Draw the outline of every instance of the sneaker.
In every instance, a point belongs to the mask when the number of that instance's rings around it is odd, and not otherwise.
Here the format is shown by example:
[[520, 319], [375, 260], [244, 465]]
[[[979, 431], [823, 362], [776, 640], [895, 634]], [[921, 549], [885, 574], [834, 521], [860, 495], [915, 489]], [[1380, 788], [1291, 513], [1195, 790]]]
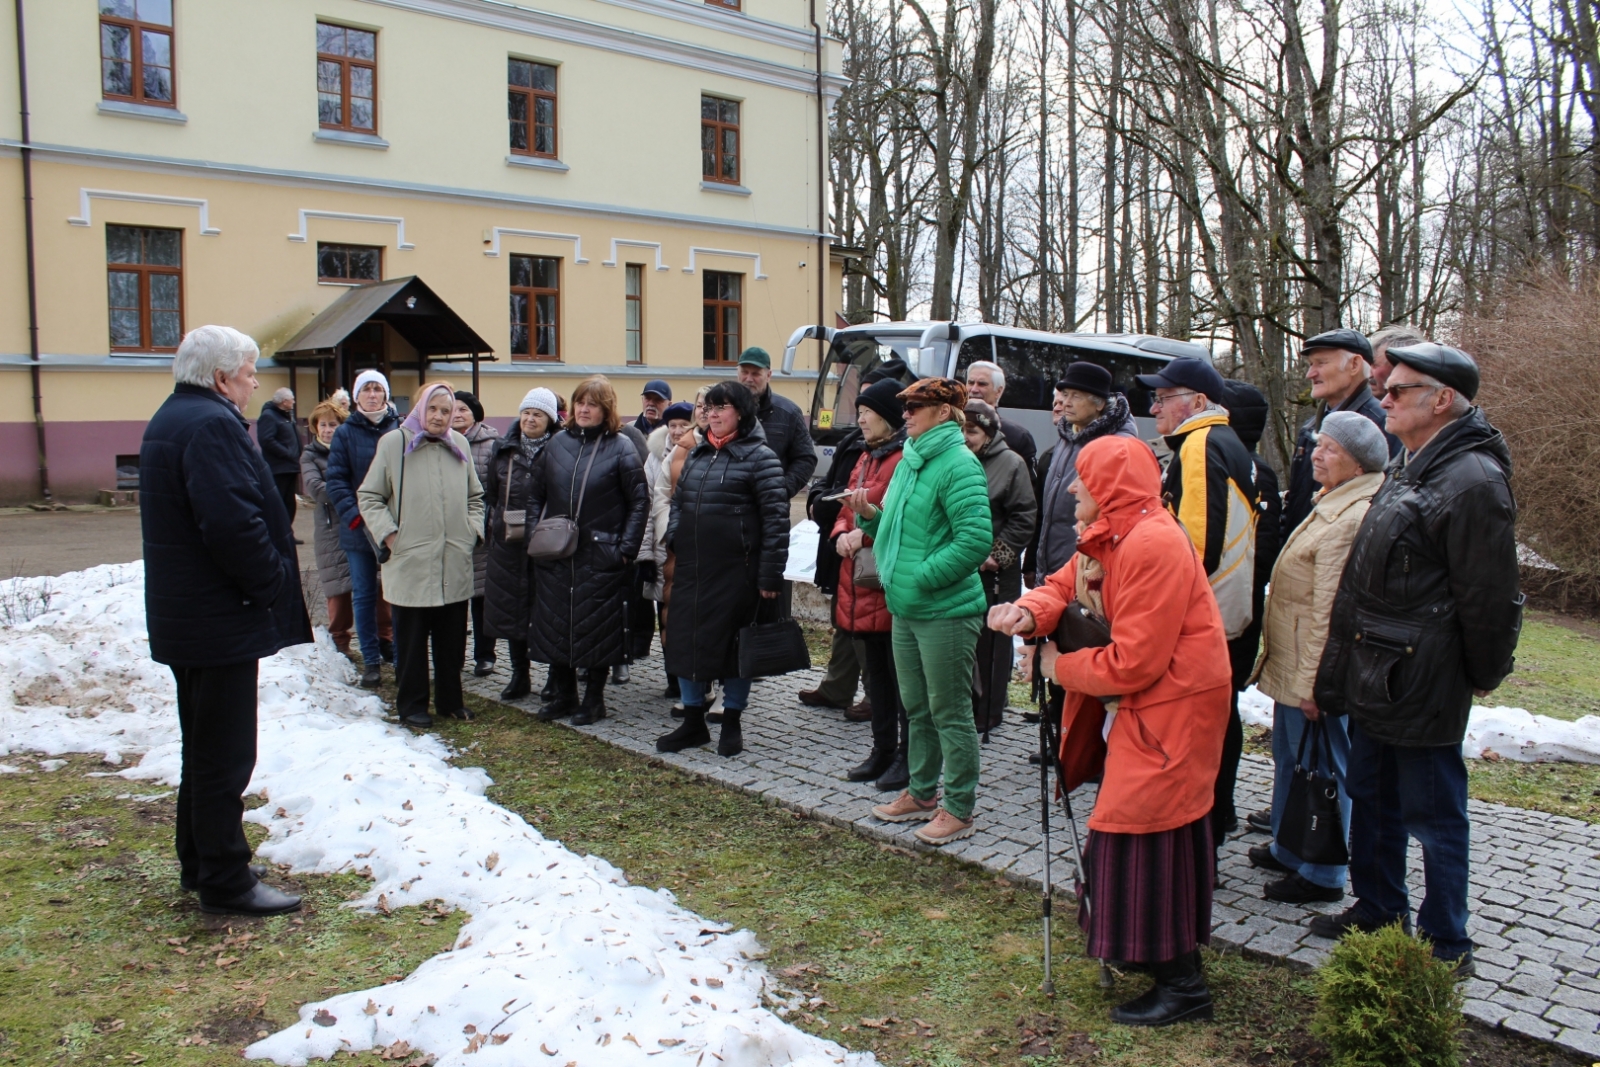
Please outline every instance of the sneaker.
[[973, 835], [974, 830], [974, 819], [962, 820], [941, 807], [934, 818], [927, 826], [915, 831], [914, 836], [925, 843], [935, 847]]
[[1246, 818], [1246, 824], [1251, 831], [1268, 834], [1272, 834], [1271, 815], [1271, 809], [1265, 809], [1249, 814]]
[[902, 792], [893, 802], [873, 807], [872, 814], [878, 819], [888, 822], [924, 821], [933, 819], [940, 809], [936, 799], [922, 801], [915, 798], [907, 791]]
[[1308, 924], [1311, 934], [1330, 940], [1338, 940], [1351, 931], [1373, 932], [1398, 921], [1405, 933], [1412, 933], [1410, 914], [1378, 920], [1368, 917], [1358, 902], [1337, 915], [1314, 915]]
[[1328, 888], [1317, 884], [1297, 873], [1291, 873], [1282, 879], [1268, 883], [1263, 890], [1264, 899], [1291, 904], [1303, 904], [1316, 902], [1331, 903], [1341, 901], [1345, 895], [1343, 887]]
[[1286, 874], [1295, 873], [1275, 858], [1269, 845], [1257, 845], [1248, 849], [1247, 855], [1251, 866], [1261, 869]]

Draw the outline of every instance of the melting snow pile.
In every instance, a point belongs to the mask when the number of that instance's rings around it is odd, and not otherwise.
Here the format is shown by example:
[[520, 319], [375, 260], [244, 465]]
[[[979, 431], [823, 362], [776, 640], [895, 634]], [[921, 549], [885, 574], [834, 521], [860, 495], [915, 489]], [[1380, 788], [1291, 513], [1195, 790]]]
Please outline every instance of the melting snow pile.
[[[1600, 763], [1600, 717], [1585, 716], [1573, 722], [1532, 714], [1522, 708], [1473, 706], [1470, 713], [1463, 749], [1464, 757], [1474, 759], [1505, 759], [1523, 762], [1553, 762], [1560, 761]], [[1244, 724], [1271, 728], [1273, 718], [1273, 701], [1253, 686], [1240, 695], [1239, 706]]]
[[[353, 687], [354, 671], [320, 631], [317, 645], [292, 648], [260, 664], [260, 756], [251, 788], [269, 800], [249, 815], [271, 831], [260, 855], [314, 873], [370, 868], [371, 891], [351, 906], [386, 909], [440, 899], [471, 914], [454, 949], [429, 960], [404, 981], [302, 1006], [300, 1023], [249, 1047], [248, 1055], [290, 1064], [404, 1041], [448, 1064], [662, 1064], [681, 1062], [718, 1067], [870, 1065], [874, 1060], [791, 1027], [761, 1005], [766, 977], [752, 933], [718, 929], [677, 905], [669, 892], [630, 887], [620, 871], [595, 856], [580, 857], [483, 797], [489, 779], [481, 770], [452, 767], [443, 743], [383, 724], [379, 700]], [[0, 585], [0, 595], [49, 588], [53, 595], [42, 615], [0, 631], [0, 757], [15, 751], [101, 753], [110, 765], [142, 754], [121, 776], [178, 783], [179, 741], [170, 672], [149, 660], [144, 626], [142, 565], [103, 566], [53, 579], [16, 579]]]

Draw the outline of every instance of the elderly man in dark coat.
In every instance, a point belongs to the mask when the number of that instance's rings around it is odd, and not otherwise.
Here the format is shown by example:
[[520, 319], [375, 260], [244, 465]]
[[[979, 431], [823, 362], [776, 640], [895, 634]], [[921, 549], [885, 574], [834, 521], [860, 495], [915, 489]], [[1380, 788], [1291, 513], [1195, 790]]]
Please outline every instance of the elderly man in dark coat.
[[300, 461], [303, 448], [293, 413], [295, 400], [293, 392], [286, 388], [279, 388], [274, 394], [271, 400], [262, 406], [257, 422], [256, 431], [258, 445], [272, 475], [277, 492], [285, 507], [292, 525], [296, 510], [296, 493], [300, 476]]
[[242, 827], [243, 797], [256, 763], [257, 661], [287, 646], [312, 641], [289, 519], [266, 461], [251, 441], [241, 409], [256, 388], [257, 345], [247, 336], [228, 327], [203, 326], [186, 335], [172, 364], [177, 387], [147, 425], [140, 452], [140, 494], [148, 633], [152, 658], [174, 670], [182, 741], [182, 770], [177, 802], [176, 846], [184, 889], [199, 891], [201, 911], [218, 914], [271, 915], [298, 909], [301, 899], [261, 883]]
[[1355, 539], [1338, 588], [1314, 688], [1314, 704], [1322, 714], [1351, 716], [1347, 789], [1353, 805], [1350, 830], [1351, 880], [1357, 902], [1340, 915], [1314, 917], [1311, 932], [1330, 938], [1412, 919], [1407, 884], [1407, 839], [1414, 836], [1422, 844], [1426, 895], [1416, 918], [1436, 957], [1452, 962], [1461, 977], [1473, 973], [1472, 942], [1467, 928], [1470, 888], [1468, 784], [1462, 749], [1472, 698], [1493, 691], [1512, 671], [1522, 614], [1509, 448], [1473, 401], [1481, 378], [1472, 357], [1454, 348], [1425, 342], [1389, 349], [1393, 369], [1382, 404], [1388, 429], [1404, 449], [1390, 464]]

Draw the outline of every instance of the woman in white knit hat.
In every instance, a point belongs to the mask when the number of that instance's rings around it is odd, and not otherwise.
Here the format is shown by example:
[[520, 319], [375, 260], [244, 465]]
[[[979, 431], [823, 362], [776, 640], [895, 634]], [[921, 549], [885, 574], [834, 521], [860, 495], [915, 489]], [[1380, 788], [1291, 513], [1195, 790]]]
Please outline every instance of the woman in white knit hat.
[[534, 590], [531, 578], [531, 562], [526, 552], [526, 536], [537, 518], [525, 512], [537, 464], [544, 448], [561, 425], [556, 395], [545, 387], [530, 389], [519, 405], [518, 423], [499, 442], [489, 461], [485, 489], [487, 512], [488, 552], [484, 618], [485, 630], [491, 637], [507, 639], [511, 661], [511, 680], [500, 696], [504, 700], [520, 699], [531, 692], [528, 632], [531, 619]]

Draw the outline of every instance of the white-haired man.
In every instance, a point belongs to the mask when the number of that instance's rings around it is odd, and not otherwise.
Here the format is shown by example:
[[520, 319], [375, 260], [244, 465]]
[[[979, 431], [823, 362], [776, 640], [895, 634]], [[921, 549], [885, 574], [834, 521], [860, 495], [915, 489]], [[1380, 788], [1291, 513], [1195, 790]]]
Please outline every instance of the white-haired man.
[[[999, 411], [1006, 384], [1004, 370], [992, 361], [975, 361], [968, 366], [966, 379], [969, 399], [980, 399]], [[1036, 469], [1037, 447], [1031, 433], [1022, 425], [1002, 416], [1000, 420], [1001, 435], [1009, 448], [1023, 457], [1027, 464], [1030, 474]]]
[[256, 425], [257, 443], [267, 463], [292, 526], [296, 510], [296, 494], [298, 487], [302, 444], [294, 416], [295, 396], [289, 388], [278, 388], [268, 403], [263, 404]]
[[201, 911], [218, 914], [270, 915], [298, 909], [301, 899], [261, 883], [242, 827], [243, 797], [256, 763], [257, 660], [312, 638], [288, 516], [280, 504], [272, 472], [250, 438], [242, 409], [256, 389], [257, 346], [248, 336], [225, 326], [203, 326], [186, 335], [173, 362], [175, 389], [147, 425], [140, 452], [140, 495], [147, 624], [151, 657], [174, 671], [182, 744], [175, 838], [183, 889], [199, 891]]

